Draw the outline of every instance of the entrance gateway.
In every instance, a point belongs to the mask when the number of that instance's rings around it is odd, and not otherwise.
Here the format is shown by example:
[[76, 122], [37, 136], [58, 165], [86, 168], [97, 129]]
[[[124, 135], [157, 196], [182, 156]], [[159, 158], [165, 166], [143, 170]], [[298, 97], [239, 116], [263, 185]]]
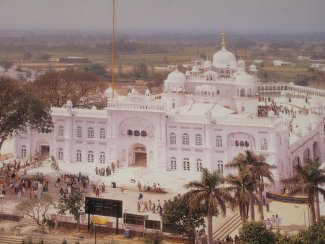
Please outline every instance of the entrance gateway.
[[133, 145], [132, 149], [131, 154], [130, 166], [145, 167], [147, 167], [147, 154], [146, 147], [142, 144], [138, 144], [138, 143], [134, 145]]
[[50, 147], [47, 145], [40, 145], [40, 159], [48, 159], [49, 157]]

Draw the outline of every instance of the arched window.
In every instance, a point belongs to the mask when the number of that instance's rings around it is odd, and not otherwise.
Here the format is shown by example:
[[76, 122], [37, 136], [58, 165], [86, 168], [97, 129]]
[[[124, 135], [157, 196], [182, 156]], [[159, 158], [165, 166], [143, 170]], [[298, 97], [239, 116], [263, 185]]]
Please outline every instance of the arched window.
[[88, 130], [88, 138], [94, 138], [94, 129], [91, 127], [89, 127]]
[[202, 160], [201, 159], [197, 159], [196, 166], [196, 170], [199, 172], [203, 171], [202, 170]]
[[261, 150], [267, 150], [267, 141], [264, 137], [261, 141]]
[[62, 161], [63, 159], [63, 148], [59, 148], [58, 151], [58, 160]]
[[182, 144], [185, 145], [189, 145], [189, 135], [186, 133], [185, 132], [182, 136]]
[[27, 146], [23, 145], [21, 147], [21, 156], [22, 158], [26, 158], [26, 147]]
[[142, 137], [146, 137], [147, 136], [147, 132], [145, 131], [141, 131], [141, 135]]
[[222, 137], [221, 136], [217, 136], [216, 139], [216, 147], [222, 147]]
[[100, 139], [105, 139], [106, 137], [105, 129], [103, 128], [101, 128], [100, 131]]
[[99, 159], [100, 163], [105, 163], [106, 161], [106, 157], [104, 152], [101, 152], [100, 155], [100, 161]]
[[76, 137], [78, 138], [82, 138], [82, 129], [79, 125], [76, 129]]
[[78, 150], [76, 153], [76, 160], [77, 162], [81, 162], [82, 160], [82, 154], [81, 150]]
[[140, 134], [139, 130], [135, 130], [134, 132], [134, 136], [140, 136]]
[[184, 158], [183, 161], [183, 167], [184, 171], [190, 171], [190, 166], [189, 159], [188, 158]]
[[196, 134], [196, 138], [195, 136], [196, 142], [196, 146], [202, 146], [202, 136], [200, 134]]
[[175, 171], [177, 167], [176, 158], [174, 157], [172, 157], [170, 161], [170, 169], [173, 171]]
[[94, 153], [92, 151], [88, 151], [88, 155], [87, 159], [88, 163], [93, 163], [94, 161]]
[[174, 133], [170, 133], [170, 144], [176, 144], [176, 134]]
[[223, 161], [219, 160], [217, 164], [217, 168], [220, 173], [223, 174], [224, 170], [224, 168]]
[[59, 137], [63, 137], [64, 135], [64, 130], [63, 126], [59, 126], [58, 129], [58, 135]]
[[127, 134], [128, 136], [132, 136], [133, 135], [133, 131], [131, 130], [127, 130]]

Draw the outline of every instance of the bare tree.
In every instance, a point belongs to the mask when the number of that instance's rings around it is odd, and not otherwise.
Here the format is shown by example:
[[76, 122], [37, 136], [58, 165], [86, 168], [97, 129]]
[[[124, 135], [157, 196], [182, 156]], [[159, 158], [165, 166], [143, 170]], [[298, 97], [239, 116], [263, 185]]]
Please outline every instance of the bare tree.
[[45, 231], [47, 220], [46, 215], [49, 209], [51, 209], [54, 205], [53, 199], [51, 195], [45, 194], [40, 197], [41, 198], [32, 199], [28, 199], [18, 204], [15, 208], [15, 213], [19, 215], [25, 215], [30, 217], [35, 221], [37, 225], [41, 227], [43, 234]]

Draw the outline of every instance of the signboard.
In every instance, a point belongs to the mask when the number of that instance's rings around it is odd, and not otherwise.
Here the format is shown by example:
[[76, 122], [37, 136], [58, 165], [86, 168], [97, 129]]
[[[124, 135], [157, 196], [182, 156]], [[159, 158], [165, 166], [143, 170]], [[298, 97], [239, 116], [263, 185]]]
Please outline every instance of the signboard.
[[161, 228], [161, 223], [160, 221], [152, 220], [145, 220], [145, 228], [147, 229], [151, 229], [160, 230]]
[[148, 218], [148, 215], [138, 215], [126, 213], [124, 213], [124, 224], [126, 224], [139, 225], [144, 226], [145, 222], [145, 220], [149, 219]]
[[85, 213], [87, 214], [98, 215], [122, 218], [122, 204], [123, 202], [119, 200], [109, 199], [98, 198], [90, 197], [86, 197], [85, 200]]
[[266, 198], [274, 200], [283, 202], [296, 203], [304, 203], [302, 204], [308, 203], [308, 199], [305, 197], [295, 197], [286, 195], [276, 194], [268, 192], [266, 192]]

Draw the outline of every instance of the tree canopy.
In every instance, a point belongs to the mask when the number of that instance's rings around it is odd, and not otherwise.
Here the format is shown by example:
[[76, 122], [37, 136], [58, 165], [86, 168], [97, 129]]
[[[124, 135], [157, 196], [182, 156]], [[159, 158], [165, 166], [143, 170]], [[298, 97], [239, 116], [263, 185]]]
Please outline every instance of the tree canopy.
[[67, 195], [64, 194], [60, 197], [58, 205], [55, 207], [59, 210], [58, 213], [61, 214], [66, 214], [67, 211], [74, 216], [74, 217], [77, 222], [77, 228], [79, 232], [80, 221], [80, 217], [84, 211], [84, 205], [85, 203], [83, 193], [78, 189], [71, 191], [71, 194]]
[[4, 141], [15, 133], [25, 131], [29, 128], [34, 129], [40, 132], [49, 132], [53, 127], [49, 107], [44, 104], [36, 95], [35, 93], [31, 92], [29, 85], [20, 85], [16, 82], [5, 78], [0, 78], [0, 150]]
[[179, 233], [184, 233], [188, 236], [191, 241], [194, 237], [194, 229], [204, 225], [204, 217], [203, 219], [204, 213], [201, 207], [196, 208], [193, 210], [191, 210], [188, 203], [188, 199], [184, 196], [178, 195], [173, 198], [172, 200], [168, 200], [164, 205], [164, 210], [161, 216], [162, 220], [164, 224], [173, 224]]
[[54, 71], [49, 72], [42, 76], [37, 79], [33, 84], [34, 89], [38, 92], [42, 100], [52, 106], [61, 107], [70, 99], [75, 106], [86, 106], [87, 102], [80, 99], [87, 97], [92, 94], [95, 94], [96, 88], [100, 87], [98, 76], [93, 73], [84, 71], [78, 71], [71, 69], [66, 70], [58, 72]]

